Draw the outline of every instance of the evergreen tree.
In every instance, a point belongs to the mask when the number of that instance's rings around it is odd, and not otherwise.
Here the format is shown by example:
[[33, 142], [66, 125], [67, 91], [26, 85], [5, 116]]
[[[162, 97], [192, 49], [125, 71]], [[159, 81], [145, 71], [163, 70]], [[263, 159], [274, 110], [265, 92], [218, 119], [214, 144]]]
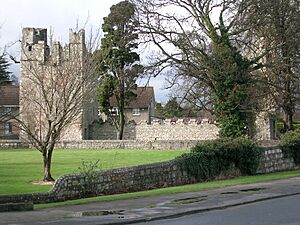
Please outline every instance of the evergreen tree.
[[173, 98], [171, 98], [166, 104], [163, 109], [163, 114], [165, 118], [172, 118], [177, 117], [177, 118], [181, 117], [182, 108], [180, 106], [177, 101], [177, 98], [175, 97]]
[[3, 55], [0, 55], [0, 85], [6, 84], [10, 83], [10, 76], [11, 72], [8, 71], [9, 64], [6, 58], [5, 59], [5, 54], [1, 54]]
[[[125, 106], [126, 100], [135, 95], [130, 91], [136, 86], [135, 82], [143, 70], [143, 67], [137, 63], [140, 59], [139, 55], [134, 51], [138, 46], [137, 42], [138, 36], [137, 30], [139, 26], [138, 20], [135, 17], [135, 5], [127, 1], [124, 1], [112, 6], [110, 10], [110, 14], [104, 18], [104, 23], [102, 27], [104, 34], [104, 38], [102, 39], [101, 48], [95, 55], [99, 58], [99, 72], [102, 76], [102, 80], [99, 86], [98, 93], [98, 100], [101, 111], [105, 112], [111, 119], [118, 131], [118, 139], [122, 140], [125, 121], [124, 108]], [[117, 108], [118, 112], [116, 113], [111, 110], [112, 106], [110, 100], [113, 95], [116, 100]]]

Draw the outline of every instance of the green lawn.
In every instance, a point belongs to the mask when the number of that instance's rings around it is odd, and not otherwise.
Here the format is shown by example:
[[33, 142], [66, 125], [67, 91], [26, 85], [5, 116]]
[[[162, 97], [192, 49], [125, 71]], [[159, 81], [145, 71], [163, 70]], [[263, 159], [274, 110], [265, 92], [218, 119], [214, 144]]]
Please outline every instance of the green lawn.
[[[78, 167], [80, 167], [83, 159], [85, 162], [100, 160], [100, 169], [107, 169], [125, 167], [145, 164], [170, 160], [187, 151], [171, 150], [165, 150], [161, 151], [157, 150], [80, 150], [75, 149], [71, 150], [55, 150], [53, 155], [52, 172], [54, 178], [58, 178], [60, 175], [79, 172]], [[32, 181], [41, 180], [43, 176], [42, 159], [40, 152], [33, 149], [26, 149], [4, 150], [0, 149], [0, 195], [9, 194], [39, 192], [48, 191], [51, 186], [47, 186], [31, 185]]]
[[[276, 125], [278, 130], [281, 131], [283, 130], [283, 122], [281, 121], [277, 121], [277, 125]], [[293, 121], [294, 128], [296, 129], [300, 129], [300, 120], [296, 120], [298, 121]]]

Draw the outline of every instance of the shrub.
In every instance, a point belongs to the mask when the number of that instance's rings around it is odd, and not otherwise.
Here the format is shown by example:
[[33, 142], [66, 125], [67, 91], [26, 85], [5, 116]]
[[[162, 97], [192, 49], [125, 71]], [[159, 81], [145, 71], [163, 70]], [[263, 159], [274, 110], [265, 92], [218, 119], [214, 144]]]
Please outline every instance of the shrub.
[[84, 195], [87, 196], [89, 196], [95, 192], [97, 184], [96, 183], [98, 175], [99, 165], [100, 161], [99, 160], [95, 161], [86, 161], [82, 160], [81, 165], [82, 166], [78, 167], [79, 173], [83, 178], [83, 183], [81, 183], [81, 187]]
[[238, 168], [243, 175], [250, 175], [255, 174], [260, 162], [261, 157], [262, 149], [257, 146], [254, 142], [246, 138], [239, 138], [235, 139], [229, 138], [224, 138], [211, 141], [200, 143], [191, 149], [191, 153], [187, 153], [177, 158], [178, 162], [192, 175], [199, 181], [211, 179], [217, 176], [221, 173], [234, 167]]
[[281, 144], [280, 146], [285, 157], [291, 157], [293, 158], [295, 163], [298, 165], [300, 164], [300, 130], [294, 130], [296, 131], [292, 131], [288, 132], [282, 136]]

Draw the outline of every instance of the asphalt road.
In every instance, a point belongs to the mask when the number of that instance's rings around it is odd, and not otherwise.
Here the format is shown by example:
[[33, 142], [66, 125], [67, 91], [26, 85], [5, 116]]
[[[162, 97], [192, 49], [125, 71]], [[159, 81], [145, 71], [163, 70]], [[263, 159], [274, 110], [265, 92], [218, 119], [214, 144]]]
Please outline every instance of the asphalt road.
[[300, 225], [300, 195], [294, 196], [270, 200], [250, 204], [237, 207], [234, 207], [222, 210], [213, 211], [191, 215], [173, 219], [154, 221], [153, 222], [141, 223], [139, 225], [199, 225]]

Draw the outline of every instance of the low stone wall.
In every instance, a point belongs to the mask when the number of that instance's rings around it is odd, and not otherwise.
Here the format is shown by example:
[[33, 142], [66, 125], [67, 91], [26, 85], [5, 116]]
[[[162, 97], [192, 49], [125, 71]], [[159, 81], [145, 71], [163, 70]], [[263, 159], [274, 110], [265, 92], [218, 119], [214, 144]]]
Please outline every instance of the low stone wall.
[[[182, 170], [174, 161], [170, 161], [166, 162], [145, 165], [97, 172], [97, 177], [92, 181], [92, 191], [97, 195], [103, 195], [123, 193], [140, 191], [163, 187], [177, 186], [197, 182], [194, 178], [188, 175], [186, 171]], [[54, 193], [58, 196], [74, 195], [77, 196], [82, 195], [85, 191], [85, 178], [78, 174], [72, 174], [59, 177], [50, 192]]]
[[19, 148], [28, 147], [28, 144], [23, 143], [19, 140], [0, 140], [0, 149], [15, 148]]
[[299, 167], [295, 164], [293, 159], [291, 158], [285, 158], [283, 155], [282, 150], [278, 147], [272, 147], [264, 151], [261, 161], [260, 165], [257, 172], [262, 174], [274, 172], [287, 170], [298, 169]]
[[[169, 140], [163, 141], [164, 140], [158, 141], [148, 141], [126, 140], [84, 140], [80, 141], [62, 141], [57, 143], [56, 146], [57, 148], [68, 149], [133, 149], [156, 150], [184, 150], [189, 149], [194, 146], [199, 142], [195, 140], [189, 141], [185, 140], [179, 141], [173, 141]], [[23, 143], [18, 140], [10, 141], [4, 141], [0, 142], [0, 149], [17, 148], [27, 148], [32, 147], [27, 143]]]
[[[104, 171], [98, 171], [92, 181], [93, 182], [87, 182], [83, 176], [79, 174], [70, 174], [59, 177], [50, 191], [46, 193], [38, 193], [19, 195], [0, 196], [0, 203], [32, 201], [34, 203], [42, 203], [62, 201], [70, 199], [76, 199], [85, 196], [105, 195], [130, 192], [147, 190], [155, 188], [168, 187], [181, 185], [195, 183], [196, 179], [190, 175], [173, 160], [170, 161], [158, 163]], [[299, 169], [299, 166], [296, 166], [292, 158], [284, 158], [281, 150], [277, 147], [266, 148], [259, 167], [257, 173], [262, 174], [286, 170]]]
[[56, 181], [52, 189], [47, 193], [39, 193], [15, 195], [4, 195], [0, 196], [0, 203], [13, 202], [24, 202], [31, 201], [36, 204], [39, 203], [45, 203], [76, 199], [83, 197], [90, 196], [114, 194], [148, 190], [156, 188], [176, 186], [181, 185], [194, 183], [197, 181], [185, 171], [177, 165], [175, 161], [164, 162], [151, 164], [103, 171], [98, 171], [90, 184], [81, 174], [69, 174], [59, 177]]
[[71, 141], [64, 141], [57, 143], [56, 147], [66, 149], [76, 148], [83, 149], [140, 149], [149, 150], [153, 149], [160, 150], [168, 150], [166, 149], [173, 150], [171, 149], [178, 150], [182, 150], [189, 149], [197, 144], [199, 141], [195, 140], [189, 141], [185, 140], [179, 141], [181, 140], [171, 141], [173, 140], [148, 141], [126, 140], [119, 141], [117, 140], [86, 140], [77, 142]]

